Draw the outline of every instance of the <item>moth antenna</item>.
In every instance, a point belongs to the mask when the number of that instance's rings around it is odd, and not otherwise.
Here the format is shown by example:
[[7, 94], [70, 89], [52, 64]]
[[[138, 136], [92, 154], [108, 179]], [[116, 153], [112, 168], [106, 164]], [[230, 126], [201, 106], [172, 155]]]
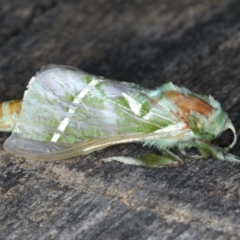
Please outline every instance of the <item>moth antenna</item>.
[[19, 115], [21, 111], [22, 104], [22, 100], [20, 99], [17, 99], [9, 101], [0, 103], [0, 131], [12, 131], [19, 117]]

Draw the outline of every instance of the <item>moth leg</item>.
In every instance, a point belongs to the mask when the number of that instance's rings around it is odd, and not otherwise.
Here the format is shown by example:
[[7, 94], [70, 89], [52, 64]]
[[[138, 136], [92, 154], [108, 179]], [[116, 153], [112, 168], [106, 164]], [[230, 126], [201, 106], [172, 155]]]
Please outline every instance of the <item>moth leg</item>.
[[166, 150], [161, 150], [162, 155], [159, 155], [151, 153], [150, 154], [142, 155], [138, 159], [144, 163], [144, 166], [156, 168], [159, 167], [177, 167], [181, 165], [182, 164], [182, 160], [176, 155], [170, 151], [165, 149]]
[[196, 155], [198, 154], [193, 155], [189, 155], [185, 150], [186, 149], [179, 149], [181, 155], [185, 157], [196, 159], [201, 159], [204, 157], [201, 155]]
[[217, 160], [223, 161], [234, 162], [240, 163], [240, 158], [232, 154], [227, 153], [222, 149], [209, 143], [201, 141], [197, 140], [199, 141], [196, 141], [199, 151], [201, 155], [206, 157], [210, 156]]
[[105, 163], [108, 162], [112, 161], [116, 161], [126, 164], [134, 165], [139, 166], [145, 166], [145, 164], [143, 162], [136, 158], [121, 156], [113, 156], [115, 157], [110, 157], [103, 159], [100, 160]]
[[152, 154], [152, 153], [139, 156], [138, 158], [126, 157], [120, 156], [110, 157], [106, 159], [103, 159], [104, 162], [107, 162], [115, 160], [116, 161], [121, 162], [125, 164], [129, 164], [133, 165], [149, 167], [150, 168], [169, 167], [177, 167], [181, 165], [182, 164], [182, 160], [177, 156], [171, 152], [167, 150], [162, 150], [162, 155]]

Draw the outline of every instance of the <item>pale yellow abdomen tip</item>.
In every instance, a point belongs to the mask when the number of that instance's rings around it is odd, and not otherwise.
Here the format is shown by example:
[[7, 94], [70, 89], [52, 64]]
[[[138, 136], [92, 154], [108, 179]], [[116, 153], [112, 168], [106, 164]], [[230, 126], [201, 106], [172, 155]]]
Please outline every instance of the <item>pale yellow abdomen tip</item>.
[[18, 119], [20, 112], [21, 112], [22, 100], [18, 99], [10, 101], [0, 103], [0, 131], [12, 131]]

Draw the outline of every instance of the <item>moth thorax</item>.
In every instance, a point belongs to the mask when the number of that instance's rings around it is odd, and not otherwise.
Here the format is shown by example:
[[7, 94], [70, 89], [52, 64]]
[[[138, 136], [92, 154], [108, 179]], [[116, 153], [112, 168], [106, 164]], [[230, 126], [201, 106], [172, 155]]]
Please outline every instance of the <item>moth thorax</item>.
[[204, 100], [192, 95], [185, 95], [179, 92], [175, 91], [168, 91], [164, 93], [165, 97], [166, 97], [176, 104], [183, 112], [183, 115], [186, 116], [192, 111], [198, 112], [198, 113], [206, 116], [212, 113], [213, 107], [205, 101]]
[[12, 131], [18, 119], [20, 112], [21, 112], [22, 100], [18, 99], [17, 100], [13, 100], [8, 102], [4, 102], [0, 103], [0, 131]]

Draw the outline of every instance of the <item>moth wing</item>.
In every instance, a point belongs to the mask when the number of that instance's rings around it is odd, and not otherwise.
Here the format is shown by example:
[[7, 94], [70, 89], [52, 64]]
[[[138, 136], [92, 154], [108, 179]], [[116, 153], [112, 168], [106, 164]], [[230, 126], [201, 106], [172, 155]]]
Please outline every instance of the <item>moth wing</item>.
[[[21, 156], [25, 156], [29, 158], [37, 158], [50, 156], [49, 160], [56, 155], [56, 159], [60, 159], [74, 156], [78, 154], [86, 154], [86, 146], [94, 146], [103, 141], [100, 148], [120, 143], [123, 141], [131, 142], [136, 133], [139, 137], [137, 141], [141, 141], [141, 137], [148, 133], [152, 133], [165, 128], [169, 123], [175, 124], [171, 117], [167, 115], [161, 118], [164, 114], [159, 114], [151, 110], [164, 112], [164, 110], [155, 103], [152, 103], [145, 90], [139, 86], [134, 84], [121, 82], [121, 83], [93, 76], [70, 67], [52, 65], [44, 68], [31, 80], [24, 95], [21, 113], [11, 136], [4, 144], [4, 148], [8, 151]], [[149, 112], [153, 115], [149, 118]], [[63, 157], [59, 156], [63, 153]]]
[[104, 148], [114, 145], [120, 144], [137, 142], [156, 141], [164, 139], [164, 138], [169, 140], [182, 137], [190, 132], [189, 130], [184, 128], [184, 127], [180, 125], [178, 126], [170, 126], [176, 130], [172, 131], [169, 126], [168, 129], [163, 129], [162, 131], [158, 131], [151, 133], [136, 133], [114, 136], [102, 138], [98, 138], [84, 141], [79, 143], [70, 145], [48, 142], [41, 142], [34, 140], [24, 139], [16, 133], [12, 134], [6, 141], [4, 144], [4, 147], [7, 151], [19, 156], [34, 160], [52, 161], [56, 160], [60, 160], [70, 158], [79, 155], [85, 155]]
[[[25, 125], [31, 126], [35, 122], [40, 122], [40, 126], [45, 127], [49, 129], [59, 127], [64, 118], [71, 119], [68, 125], [64, 130], [62, 136], [59, 140], [63, 143], [68, 143], [69, 139], [68, 134], [75, 136], [76, 140], [71, 139], [71, 143], [79, 142], [80, 140], [95, 137], [114, 136], [114, 135], [137, 132], [149, 132], [157, 130], [174, 123], [178, 122], [174, 115], [165, 110], [164, 106], [160, 106], [157, 101], [154, 102], [148, 94], [147, 90], [133, 83], [119, 82], [96, 77], [73, 68], [60, 66], [44, 68], [36, 77], [34, 82], [30, 84], [28, 92], [24, 98], [23, 109], [29, 117], [20, 117], [19, 121], [24, 121]], [[48, 130], [46, 129], [45, 134], [50, 135]], [[25, 128], [22, 132], [27, 131]]]

